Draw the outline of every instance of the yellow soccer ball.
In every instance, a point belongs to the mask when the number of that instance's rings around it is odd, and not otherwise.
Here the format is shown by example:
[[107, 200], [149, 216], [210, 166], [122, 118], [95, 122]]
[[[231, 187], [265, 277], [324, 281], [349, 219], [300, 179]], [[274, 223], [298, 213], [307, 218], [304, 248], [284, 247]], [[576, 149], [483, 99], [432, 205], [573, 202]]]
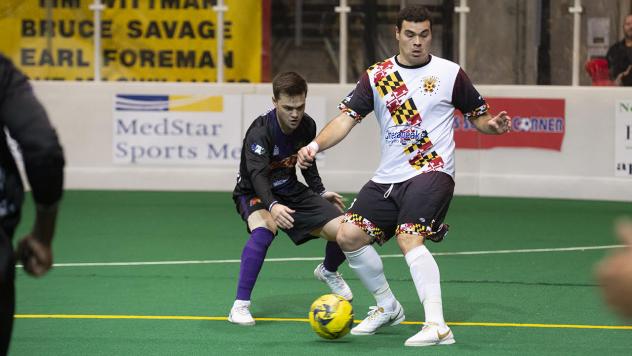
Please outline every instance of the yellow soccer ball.
[[312, 304], [310, 308], [309, 317], [310, 325], [317, 334], [323, 338], [328, 339], [337, 339], [342, 337], [349, 332], [353, 323], [353, 312], [352, 305], [344, 298], [338, 295], [332, 294], [326, 294], [316, 299]]

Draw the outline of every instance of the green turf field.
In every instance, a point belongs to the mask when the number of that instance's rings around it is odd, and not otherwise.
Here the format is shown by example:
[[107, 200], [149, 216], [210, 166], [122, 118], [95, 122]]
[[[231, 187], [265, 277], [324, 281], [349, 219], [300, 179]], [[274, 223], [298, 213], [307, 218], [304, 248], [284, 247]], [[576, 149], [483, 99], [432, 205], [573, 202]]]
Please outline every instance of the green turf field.
[[[403, 347], [403, 341], [419, 329], [424, 316], [406, 265], [394, 240], [377, 250], [384, 256], [385, 270], [393, 290], [406, 311], [407, 323], [386, 329], [374, 336], [347, 336], [336, 342], [321, 341], [311, 330], [307, 321], [308, 307], [315, 298], [328, 291], [311, 273], [322, 257], [325, 241], [317, 240], [296, 248], [282, 232], [272, 245], [253, 295], [252, 313], [258, 321], [255, 327], [239, 327], [225, 321], [234, 297], [239, 266], [238, 261], [247, 233], [233, 206], [230, 193], [69, 191], [64, 198], [54, 249], [56, 266], [47, 277], [36, 280], [17, 270], [17, 315], [10, 355], [211, 355], [215, 354], [284, 355], [413, 354], [572, 354], [632, 355], [632, 321], [619, 319], [603, 305], [593, 275], [594, 264], [617, 244], [611, 232], [614, 218], [621, 215], [632, 216], [631, 203], [497, 198], [456, 197], [446, 220], [452, 229], [444, 243], [428, 245], [440, 265], [446, 321], [452, 326], [457, 344], [422, 349]], [[345, 264], [341, 270], [354, 292], [355, 320], [362, 319], [373, 301]], [[29, 202], [16, 238], [26, 232], [32, 220], [32, 207]]]

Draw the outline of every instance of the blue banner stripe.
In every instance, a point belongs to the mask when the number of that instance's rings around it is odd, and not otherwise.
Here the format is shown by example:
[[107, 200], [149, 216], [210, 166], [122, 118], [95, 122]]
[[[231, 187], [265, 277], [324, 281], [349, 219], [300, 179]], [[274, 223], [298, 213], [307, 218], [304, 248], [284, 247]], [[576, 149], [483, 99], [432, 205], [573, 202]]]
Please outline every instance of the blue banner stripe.
[[127, 95], [117, 94], [117, 98], [119, 98], [137, 101], [167, 101], [169, 100], [169, 96], [165, 95]]

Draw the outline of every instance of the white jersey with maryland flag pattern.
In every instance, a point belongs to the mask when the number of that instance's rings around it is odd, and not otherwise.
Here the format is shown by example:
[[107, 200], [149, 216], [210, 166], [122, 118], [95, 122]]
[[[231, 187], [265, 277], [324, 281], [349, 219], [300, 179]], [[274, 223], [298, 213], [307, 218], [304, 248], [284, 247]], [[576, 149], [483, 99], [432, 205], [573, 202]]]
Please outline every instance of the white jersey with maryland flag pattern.
[[395, 183], [404, 181], [424, 172], [435, 171], [445, 172], [454, 178], [455, 170], [454, 113], [455, 107], [461, 110], [466, 118], [483, 114], [487, 111], [487, 106], [465, 74], [456, 63], [434, 56], [425, 64], [413, 67], [400, 64], [395, 56], [369, 67], [352, 93], [340, 104], [340, 109], [358, 121], [374, 110], [380, 126], [381, 162], [372, 180], [377, 183]]

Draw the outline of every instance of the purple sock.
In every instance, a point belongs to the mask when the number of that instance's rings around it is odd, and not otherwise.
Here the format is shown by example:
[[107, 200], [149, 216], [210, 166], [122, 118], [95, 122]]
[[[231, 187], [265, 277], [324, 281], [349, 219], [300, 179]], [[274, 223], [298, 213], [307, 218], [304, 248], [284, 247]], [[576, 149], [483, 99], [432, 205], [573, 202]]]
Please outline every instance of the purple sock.
[[343, 252], [337, 243], [331, 241], [327, 241], [325, 252], [325, 257], [323, 263], [326, 270], [332, 272], [336, 272], [339, 266], [344, 262], [346, 258]]
[[239, 279], [236, 299], [241, 300], [250, 300], [252, 291], [254, 287], [257, 277], [262, 267], [267, 251], [267, 250], [274, 238], [274, 234], [268, 229], [260, 227], [253, 230], [249, 239], [244, 247], [241, 258]]

